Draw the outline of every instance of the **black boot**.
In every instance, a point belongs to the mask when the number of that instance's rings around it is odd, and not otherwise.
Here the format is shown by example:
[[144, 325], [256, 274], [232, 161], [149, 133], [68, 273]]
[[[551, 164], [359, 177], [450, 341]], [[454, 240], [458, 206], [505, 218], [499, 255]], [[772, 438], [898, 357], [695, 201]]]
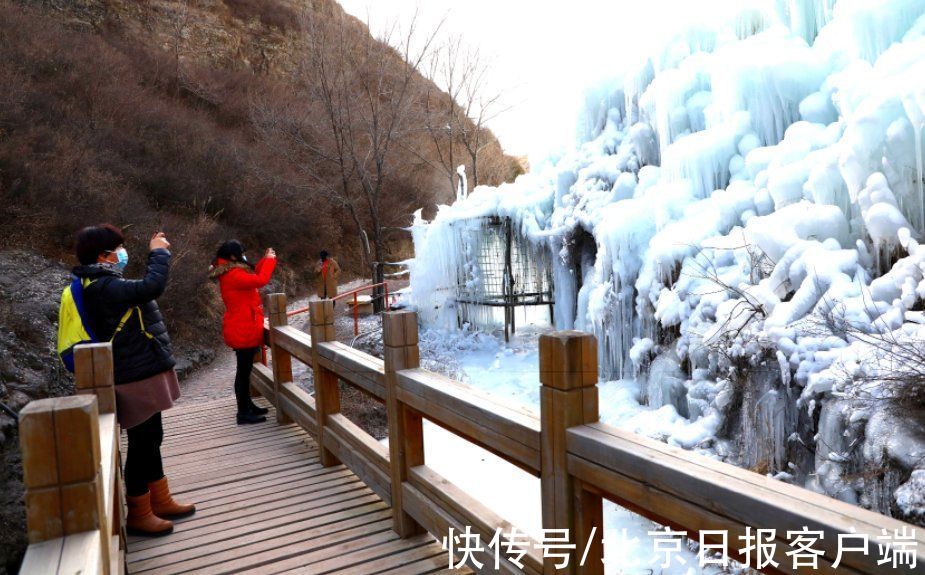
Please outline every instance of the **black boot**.
[[253, 359], [259, 348], [235, 349], [236, 359], [236, 370], [234, 384], [234, 389], [237, 407], [237, 425], [259, 423], [266, 421], [264, 414], [268, 411], [255, 406], [250, 396], [249, 382], [253, 366]]
[[243, 412], [239, 411], [236, 416], [237, 425], [253, 424], [265, 422], [267, 418], [263, 415], [260, 415], [246, 411]]
[[270, 411], [266, 408], [261, 407], [255, 404], [253, 401], [249, 401], [248, 408], [249, 412], [253, 414], [260, 415], [266, 415]]

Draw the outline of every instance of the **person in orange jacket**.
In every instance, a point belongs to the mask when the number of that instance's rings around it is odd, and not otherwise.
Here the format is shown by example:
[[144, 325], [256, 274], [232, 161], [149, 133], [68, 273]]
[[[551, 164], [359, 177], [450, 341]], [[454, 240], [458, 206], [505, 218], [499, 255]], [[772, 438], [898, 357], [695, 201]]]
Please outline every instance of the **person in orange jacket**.
[[226, 309], [223, 318], [223, 335], [225, 343], [236, 352], [236, 373], [234, 387], [237, 404], [237, 425], [265, 422], [267, 410], [254, 404], [249, 393], [249, 386], [254, 357], [264, 343], [264, 310], [258, 289], [264, 287], [269, 282], [277, 263], [275, 251], [271, 248], [266, 251], [265, 256], [254, 266], [247, 259], [244, 246], [238, 240], [230, 240], [223, 243], [218, 250], [209, 273], [209, 277], [219, 282], [221, 294]]
[[315, 267], [315, 272], [319, 274], [318, 279], [317, 294], [320, 299], [327, 299], [336, 297], [338, 290], [338, 280], [340, 273], [340, 269], [336, 261], [329, 255], [327, 251], [323, 250], [320, 253], [320, 258]]

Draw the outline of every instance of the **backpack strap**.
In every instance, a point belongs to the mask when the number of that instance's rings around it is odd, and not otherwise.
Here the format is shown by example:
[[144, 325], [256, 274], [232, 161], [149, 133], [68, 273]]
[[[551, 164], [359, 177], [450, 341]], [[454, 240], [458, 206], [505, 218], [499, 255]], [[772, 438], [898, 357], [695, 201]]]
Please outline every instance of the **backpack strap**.
[[129, 308], [123, 315], [120, 320], [109, 341], [111, 343], [119, 332], [124, 326], [130, 317], [135, 308]]
[[[85, 310], [83, 294], [84, 286], [82, 279], [74, 275], [70, 288], [72, 298], [84, 329], [94, 342], [98, 341], [90, 327]], [[89, 285], [89, 280], [87, 285]]]
[[153, 339], [155, 337], [146, 330], [141, 309], [140, 306], [136, 306], [136, 310], [138, 311], [138, 315], [140, 327], [143, 334], [149, 339]]
[[128, 309], [122, 317], [114, 332], [110, 342], [114, 340], [116, 336], [122, 329], [130, 318], [133, 312], [137, 311], [141, 332], [149, 339], [154, 339], [154, 336], [147, 331], [144, 324], [142, 313], [140, 306], [135, 306]]

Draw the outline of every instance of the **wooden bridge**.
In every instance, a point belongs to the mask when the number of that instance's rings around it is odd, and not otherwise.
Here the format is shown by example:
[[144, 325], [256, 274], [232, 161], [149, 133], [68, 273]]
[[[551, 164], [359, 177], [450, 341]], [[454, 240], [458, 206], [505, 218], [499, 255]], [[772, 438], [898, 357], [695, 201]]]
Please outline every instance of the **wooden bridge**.
[[[19, 415], [30, 544], [21, 572], [26, 574], [161, 573], [271, 573], [406, 574], [492, 572], [515, 573], [604, 573], [603, 498], [711, 545], [727, 542], [727, 557], [743, 562], [756, 558], [739, 540], [763, 528], [766, 556], [774, 562], [761, 572], [846, 574], [925, 573], [925, 540], [921, 529], [821, 495], [602, 424], [598, 415], [596, 342], [591, 335], [560, 331], [540, 338], [541, 413], [516, 408], [458, 382], [420, 368], [415, 313], [390, 312], [383, 315], [384, 362], [334, 340], [333, 307], [329, 301], [311, 303], [309, 334], [288, 325], [284, 294], [269, 297], [267, 337], [271, 350], [270, 366], [256, 364], [251, 387], [269, 403], [275, 423], [240, 427], [232, 424], [233, 406], [229, 400], [176, 408], [165, 413], [165, 464], [174, 490], [197, 504], [197, 514], [176, 524], [175, 533], [161, 539], [124, 538], [119, 433], [115, 420], [111, 351], [108, 344], [84, 346], [77, 351], [77, 396], [32, 402]], [[428, 467], [424, 458], [422, 420], [427, 419], [540, 478], [543, 529], [568, 531], [567, 545], [550, 552], [550, 542], [535, 541]], [[385, 404], [390, 431], [387, 447], [339, 413], [339, 379]], [[439, 544], [451, 531], [476, 533], [480, 538], [461, 568], [449, 569], [449, 552]], [[292, 378], [293, 359], [313, 367], [315, 395], [298, 388]], [[793, 560], [800, 531], [820, 533], [812, 547], [815, 564]], [[839, 552], [840, 536], [857, 549], [859, 539], [868, 542], [868, 552]], [[882, 559], [901, 552], [906, 561]], [[883, 538], [888, 533], [903, 534], [895, 540]]]

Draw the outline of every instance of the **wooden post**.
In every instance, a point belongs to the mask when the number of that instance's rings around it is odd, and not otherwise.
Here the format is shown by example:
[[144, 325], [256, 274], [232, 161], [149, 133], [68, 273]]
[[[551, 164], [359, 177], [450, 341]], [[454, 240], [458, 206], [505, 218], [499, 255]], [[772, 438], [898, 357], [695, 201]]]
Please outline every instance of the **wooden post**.
[[354, 335], [355, 337], [359, 335], [358, 322], [358, 295], [356, 291], [354, 291], [353, 298], [353, 308], [354, 330]]
[[[96, 395], [99, 414], [115, 414], [117, 405], [114, 386], [114, 375], [112, 345], [108, 343], [83, 344], [76, 346], [74, 351], [75, 361], [75, 391], [77, 395]], [[121, 453], [116, 459], [119, 464], [116, 470], [115, 490], [113, 501], [111, 535], [119, 535], [120, 543], [124, 544], [124, 507], [121, 474]], [[119, 433], [117, 424], [116, 435]], [[115, 447], [119, 447], [117, 440]]]
[[108, 575], [111, 539], [106, 519], [100, 470], [100, 456], [99, 415], [96, 397], [87, 394], [33, 401], [20, 411], [19, 424], [29, 543], [36, 543], [69, 535], [99, 530], [103, 572]]
[[396, 394], [397, 384], [396, 372], [419, 367], [418, 329], [416, 313], [408, 311], [398, 311], [383, 313], [384, 362], [386, 385], [386, 403], [388, 419], [393, 528], [403, 539], [426, 531], [403, 508], [402, 485], [408, 478], [410, 468], [424, 464], [423, 432], [421, 415], [399, 401]]
[[76, 395], [91, 394], [97, 396], [99, 413], [115, 413], [116, 407], [113, 366], [112, 345], [108, 343], [85, 344], [76, 346], [74, 350], [75, 370], [75, 381]]
[[310, 301], [310, 333], [312, 345], [312, 357], [314, 380], [314, 390], [316, 413], [317, 439], [322, 465], [326, 467], [337, 465], [341, 462], [324, 444], [325, 429], [328, 416], [340, 412], [340, 393], [336, 374], [322, 366], [319, 360], [318, 344], [335, 340], [333, 300]]
[[[544, 560], [544, 574], [565, 573], [597, 575], [603, 574], [603, 526], [601, 497], [586, 490], [567, 472], [566, 430], [571, 427], [599, 421], [597, 342], [593, 335], [575, 331], [562, 331], [540, 336], [541, 425], [541, 470], [542, 520], [544, 529], [568, 529], [572, 543], [576, 545], [567, 570], [556, 570], [554, 561]], [[587, 545], [592, 528], [596, 528], [584, 566], [578, 565]]]
[[268, 299], [271, 355], [273, 381], [274, 401], [276, 409], [276, 420], [279, 425], [292, 423], [292, 419], [285, 412], [281, 405], [282, 391], [282, 384], [293, 382], [291, 354], [275, 344], [274, 328], [288, 325], [287, 306], [287, 296], [283, 293], [275, 293], [269, 295]]

